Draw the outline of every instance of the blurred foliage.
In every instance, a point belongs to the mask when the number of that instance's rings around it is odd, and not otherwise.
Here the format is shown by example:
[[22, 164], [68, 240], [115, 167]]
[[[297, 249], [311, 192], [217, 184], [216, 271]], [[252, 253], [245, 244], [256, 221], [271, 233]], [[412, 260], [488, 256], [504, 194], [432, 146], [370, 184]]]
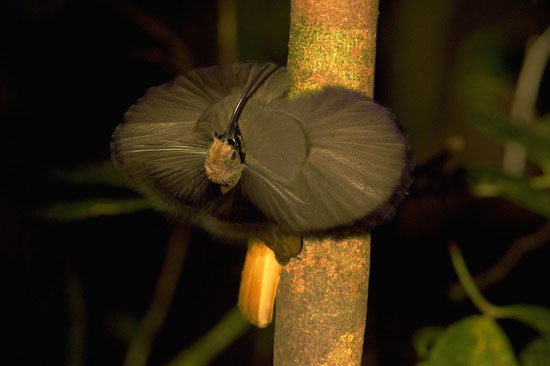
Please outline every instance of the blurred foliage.
[[414, 333], [412, 339], [413, 347], [417, 355], [422, 359], [428, 357], [430, 350], [433, 346], [436, 339], [438, 339], [445, 328], [443, 327], [427, 326], [419, 329]]
[[103, 216], [128, 214], [146, 209], [151, 206], [145, 198], [93, 198], [75, 201], [66, 201], [53, 203], [45, 208], [38, 210], [39, 215], [46, 219], [61, 222], [66, 222], [83, 220]]
[[[490, 166], [478, 164], [467, 166], [467, 172], [473, 193], [482, 197], [501, 197], [545, 218], [550, 219], [550, 125], [547, 117], [536, 121], [513, 121], [503, 113], [511, 98], [511, 78], [503, 66], [503, 50], [506, 43], [497, 30], [478, 32], [462, 43], [457, 70], [455, 88], [465, 111], [464, 120], [488, 137], [503, 143], [520, 146], [534, 167], [527, 172], [512, 174]], [[550, 358], [548, 336], [550, 329], [550, 308], [527, 304], [496, 306], [484, 299], [471, 276], [456, 245], [450, 245], [451, 257], [461, 284], [471, 300], [483, 314], [464, 318], [449, 326], [433, 341], [433, 334], [422, 328], [413, 337], [413, 344], [434, 344], [427, 353], [424, 347], [415, 347], [418, 356], [424, 360], [420, 365], [518, 365], [511, 343], [495, 319], [513, 319], [537, 331], [544, 338], [537, 338], [520, 353], [521, 365], [548, 365]], [[540, 80], [528, 80], [538, 87]], [[536, 106], [522, 106], [528, 110]], [[547, 57], [542, 67], [549, 62]], [[461, 62], [462, 57], [470, 61]], [[467, 58], [468, 54], [477, 56]]]
[[542, 216], [550, 218], [550, 191], [547, 189], [541, 189], [534, 187], [530, 180], [525, 177], [519, 177], [508, 174], [497, 169], [485, 166], [471, 166], [468, 170], [470, 181], [472, 185], [473, 192], [479, 196], [484, 197], [490, 197], [501, 196], [529, 210]]
[[[4, 228], [17, 243], [3, 245], [16, 274], [8, 279], [21, 287], [12, 297], [21, 298], [15, 331], [7, 331], [23, 344], [7, 355], [5, 364], [62, 364], [66, 329], [59, 325], [76, 321], [66, 318], [65, 296], [56, 285], [64, 275], [62, 261], [67, 260], [78, 269], [87, 307], [86, 354], [81, 355], [87, 364], [108, 364], [121, 357], [149, 294], [147, 289], [159, 269], [154, 257], [162, 255], [154, 222], [143, 223], [148, 217], [113, 220], [91, 220], [85, 225], [32, 225], [18, 216], [20, 207], [41, 205], [34, 213], [47, 220], [67, 223], [108, 215], [121, 215], [148, 209], [148, 203], [124, 190], [129, 185], [109, 159], [66, 171], [52, 168], [107, 158], [109, 137], [125, 111], [150, 86], [163, 83], [180, 70], [172, 65], [170, 43], [158, 36], [171, 31], [185, 45], [197, 67], [218, 62], [217, 1], [131, 1], [79, 2], [68, 0], [24, 1], [8, 0], [1, 7], [5, 51], [0, 62], [0, 116], [3, 122], [8, 161], [1, 198], [8, 203], [2, 206]], [[381, 0], [375, 99], [393, 109], [407, 133], [419, 164], [439, 153], [450, 136], [461, 136], [466, 147], [453, 157], [460, 167], [466, 162], [471, 191], [478, 197], [501, 197], [545, 218], [550, 218], [550, 118], [544, 115], [528, 124], [507, 118], [526, 40], [546, 27], [550, 8], [547, 1], [525, 1]], [[374, 256], [367, 336], [368, 349], [380, 358], [378, 365], [413, 364], [419, 357], [425, 365], [517, 365], [510, 339], [515, 346], [522, 366], [547, 366], [550, 355], [550, 309], [532, 304], [493, 306], [497, 313], [468, 316], [445, 327], [421, 327], [409, 343], [409, 331], [423, 324], [449, 324], [461, 308], [441, 300], [448, 269], [441, 265], [443, 236], [436, 230], [457, 235], [448, 228], [461, 227], [460, 235], [476, 246], [474, 259], [485, 260], [507, 243], [479, 243], [461, 215], [443, 216], [437, 208], [466, 198], [443, 195], [445, 179], [453, 180], [453, 188], [463, 183], [456, 176], [428, 175], [429, 203], [412, 212], [423, 212], [419, 221], [409, 221], [434, 232], [428, 237], [407, 238], [407, 224], [397, 223], [379, 232]], [[214, 251], [210, 244], [194, 246], [194, 261], [186, 264], [186, 286], [180, 304], [153, 351], [151, 365], [166, 364], [166, 358], [178, 354], [179, 364], [229, 365], [223, 349], [243, 335], [247, 326], [234, 309], [210, 330], [205, 329], [220, 316], [210, 314], [213, 308], [221, 313], [233, 303], [230, 294], [226, 305], [220, 297], [228, 287], [227, 265], [219, 279], [212, 264]], [[237, 28], [236, 46], [228, 58], [286, 63], [289, 1], [222, 0], [230, 4], [237, 18], [228, 23]], [[514, 176], [500, 169], [503, 143], [523, 146], [531, 163], [524, 174]], [[229, 351], [234, 359], [258, 350], [258, 332]], [[536, 332], [518, 340], [508, 328], [494, 319], [513, 319]], [[33, 177], [46, 169], [46, 183], [60, 183], [55, 194], [47, 195]], [[544, 281], [521, 278], [517, 283], [547, 297]], [[548, 75], [546, 71], [537, 109], [548, 113]], [[94, 191], [96, 196], [62, 198], [73, 189]], [[216, 292], [213, 301], [193, 306], [202, 292]], [[487, 230], [505, 230], [497, 218], [486, 218]], [[467, 217], [476, 215], [468, 202], [460, 201]], [[120, 329], [102, 328], [110, 316]], [[270, 355], [263, 357], [255, 365], [271, 364]], [[145, 26], [156, 17], [161, 27]], [[427, 273], [420, 287], [416, 283], [423, 271]], [[502, 291], [511, 296], [508, 282]], [[413, 193], [408, 201], [418, 205]], [[136, 13], [134, 5], [144, 8]]]
[[[460, 112], [467, 111], [474, 107], [479, 106], [486, 108], [503, 108], [505, 104], [511, 97], [513, 86], [513, 77], [506, 62], [506, 51], [510, 46], [504, 29], [497, 27], [481, 27], [466, 35], [459, 45], [456, 54], [456, 59], [452, 72], [452, 84], [453, 92]], [[466, 117], [461, 114], [460, 118]]]
[[288, 43], [290, 20], [290, 1], [280, 1], [276, 2], [268, 0], [232, 0], [236, 3], [237, 13], [238, 45], [238, 60], [243, 61], [257, 60], [258, 61], [269, 61], [274, 62], [280, 65], [286, 65], [286, 60], [288, 49]]
[[517, 121], [512, 122], [507, 118], [501, 115], [494, 113], [490, 113], [486, 108], [472, 111], [471, 117], [468, 121], [475, 127], [485, 134], [502, 142], [512, 142], [521, 145], [526, 151], [530, 159], [542, 170], [543, 174], [550, 175], [550, 118], [546, 118], [536, 121], [532, 121], [528, 123]]
[[110, 159], [97, 162], [78, 166], [70, 170], [55, 170], [50, 173], [48, 177], [51, 179], [77, 185], [104, 185], [118, 187], [129, 187], [128, 181]]
[[528, 304], [517, 304], [500, 307], [501, 317], [516, 320], [536, 330], [543, 335], [550, 335], [550, 308], [546, 308]]
[[[539, 215], [550, 218], [550, 125], [548, 117], [535, 121], [514, 121], [504, 115], [500, 110], [498, 102], [507, 99], [498, 95], [496, 91], [506, 89], [502, 86], [489, 91], [486, 86], [496, 84], [489, 82], [483, 83], [483, 77], [474, 77], [479, 83], [472, 81], [465, 84], [470, 89], [462, 95], [468, 95], [466, 103], [468, 114], [465, 121], [489, 137], [512, 146], [519, 146], [519, 150], [515, 149], [515, 154], [525, 151], [528, 157], [538, 170], [533, 174], [513, 174], [484, 166], [469, 167], [469, 175], [474, 193], [483, 196], [501, 196]], [[520, 105], [525, 114], [534, 115], [535, 105], [529, 105], [527, 95], [532, 94], [535, 101], [543, 72], [547, 65], [550, 52], [550, 46], [544, 43], [537, 42], [535, 51], [533, 43], [532, 49], [527, 48], [527, 55], [524, 60], [523, 68], [541, 68], [540, 72], [520, 73], [525, 79], [519, 80], [514, 99], [510, 104], [516, 106]], [[487, 56], [481, 68], [485, 75], [490, 73], [489, 69], [502, 70], [497, 61]], [[534, 52], [542, 53], [542, 62], [528, 64], [533, 58], [527, 57]], [[489, 55], [498, 55], [489, 48], [484, 52]], [[546, 39], [547, 32], [537, 38]], [[506, 77], [500, 76], [496, 80], [502, 80]], [[459, 80], [468, 80], [465, 76]], [[499, 42], [492, 42], [494, 46]], [[517, 158], [522, 159], [522, 155]]]
[[437, 339], [426, 360], [419, 364], [423, 366], [472, 366], [487, 365], [514, 366], [519, 365], [512, 350], [511, 344], [504, 333], [492, 317], [481, 315], [477, 315], [464, 318], [447, 327]]
[[[451, 259], [460, 281], [471, 300], [482, 311], [483, 315], [468, 316], [455, 322], [443, 330], [435, 332], [428, 328], [421, 328], [415, 333], [413, 340], [417, 354], [423, 361], [420, 366], [499, 365], [497, 366], [520, 365], [516, 359], [512, 345], [506, 334], [497, 323], [495, 319], [513, 319], [536, 330], [542, 335], [547, 337], [550, 330], [550, 309], [528, 304], [520, 304], [504, 306], [496, 306], [487, 302], [476, 287], [457, 246], [454, 244], [450, 246]], [[542, 358], [541, 354], [548, 351], [547, 346], [542, 339], [533, 345], [528, 346], [522, 353], [522, 360], [528, 359], [538, 363]], [[425, 345], [431, 345], [426, 349]]]
[[182, 351], [169, 363], [172, 366], [200, 366], [207, 365], [223, 351], [227, 346], [233, 342], [252, 326], [250, 322], [243, 318], [239, 310], [236, 306], [228, 312], [223, 318], [198, 341], [193, 345]]
[[[36, 211], [39, 217], [48, 220], [60, 222], [69, 222], [89, 219], [101, 216], [118, 215], [128, 214], [150, 208], [150, 204], [146, 199], [139, 197], [131, 197], [105, 198], [97, 198], [81, 199], [73, 201], [56, 202]], [[243, 318], [238, 308], [234, 307], [216, 324], [194, 344], [178, 353], [169, 365], [196, 366], [207, 365], [221, 353], [230, 344], [238, 338], [251, 327], [250, 322]], [[56, 170], [47, 175], [49, 179], [76, 185], [100, 185], [129, 188], [126, 180], [110, 160], [84, 165], [71, 170]]]
[[520, 360], [522, 366], [547, 366], [549, 362], [550, 358], [550, 336], [547, 336], [536, 339], [529, 344], [524, 348], [520, 354]]
[[[92, 198], [87, 198], [70, 201], [60, 201], [54, 202], [36, 210], [37, 215], [45, 219], [60, 222], [69, 222], [89, 219], [102, 216], [122, 215], [144, 210], [150, 208], [150, 204], [145, 198], [139, 197], [96, 197]], [[47, 174], [48, 178], [54, 181], [76, 186], [88, 186], [92, 185], [118, 187], [129, 188], [128, 182], [111, 160], [107, 160], [98, 162], [82, 165], [70, 170], [55, 170]]]
[[[398, 2], [393, 28], [392, 38], [388, 41], [392, 48], [390, 87], [387, 92], [390, 104], [407, 133], [417, 161], [422, 162], [437, 153], [441, 146], [433, 142], [442, 139], [445, 125], [442, 121], [445, 97], [444, 91], [447, 69], [449, 45], [448, 39], [452, 31], [452, 18], [458, 2], [454, 0], [404, 0]], [[383, 82], [375, 80], [375, 90], [384, 87]], [[383, 21], [384, 14], [379, 20]]]

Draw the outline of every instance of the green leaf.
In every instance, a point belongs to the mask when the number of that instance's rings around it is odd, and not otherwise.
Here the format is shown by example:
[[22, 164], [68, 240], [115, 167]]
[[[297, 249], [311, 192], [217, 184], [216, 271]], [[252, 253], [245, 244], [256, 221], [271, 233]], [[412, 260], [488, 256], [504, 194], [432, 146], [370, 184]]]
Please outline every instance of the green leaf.
[[518, 304], [499, 307], [503, 312], [502, 317], [516, 320], [525, 324], [545, 335], [550, 335], [550, 308], [526, 304]]
[[432, 345], [439, 335], [443, 332], [444, 328], [443, 327], [427, 326], [419, 329], [414, 332], [412, 339], [412, 343], [415, 350], [419, 358], [426, 358]]
[[470, 122], [481, 131], [490, 136], [505, 142], [514, 142], [523, 146], [531, 160], [536, 163], [546, 172], [550, 172], [550, 130], [546, 121], [527, 123], [512, 123], [508, 118], [476, 108], [471, 114]]
[[150, 207], [148, 201], [142, 198], [94, 198], [86, 200], [72, 202], [68, 201], [55, 203], [38, 211], [39, 216], [52, 221], [66, 222], [82, 220], [102, 216], [127, 214], [143, 210]]
[[502, 94], [506, 95], [508, 91], [513, 91], [515, 79], [510, 73], [505, 61], [504, 52], [509, 46], [506, 34], [503, 29], [488, 26], [476, 29], [465, 36], [458, 46], [456, 53], [455, 65], [451, 71], [451, 82], [459, 104], [465, 104], [466, 109], [472, 106], [496, 106], [501, 104]]
[[490, 167], [478, 167], [468, 167], [468, 177], [473, 187], [474, 193], [480, 196], [501, 196], [535, 213], [545, 217], [550, 217], [550, 190], [534, 189], [525, 178], [512, 176]]
[[524, 348], [520, 354], [520, 360], [522, 366], [548, 366], [550, 361], [550, 336], [540, 338], [536, 339], [529, 344]]
[[481, 365], [488, 366], [516, 366], [518, 363], [508, 339], [496, 322], [490, 317], [482, 315], [477, 315], [462, 319], [449, 326], [436, 341], [426, 360], [420, 365], [427, 366], [477, 366]]
[[56, 170], [48, 174], [51, 179], [67, 182], [74, 184], [90, 184], [105, 185], [119, 187], [128, 187], [129, 185], [126, 179], [110, 159], [102, 161], [83, 165], [71, 170]]

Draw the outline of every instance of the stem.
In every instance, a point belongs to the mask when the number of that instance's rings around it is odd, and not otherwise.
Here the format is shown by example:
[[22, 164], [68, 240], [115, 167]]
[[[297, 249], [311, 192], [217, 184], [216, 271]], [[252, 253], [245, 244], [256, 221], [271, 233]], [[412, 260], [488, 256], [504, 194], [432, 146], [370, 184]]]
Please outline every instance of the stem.
[[173, 296], [177, 287], [185, 258], [187, 252], [191, 229], [188, 224], [175, 224], [171, 237], [169, 241], [164, 260], [156, 285], [152, 301], [148, 310], [139, 325], [135, 335], [131, 342], [123, 364], [125, 366], [139, 366], [146, 365], [155, 337], [162, 327], [164, 323], [171, 305]]
[[[519, 76], [510, 113], [510, 117], [512, 121], [518, 121], [522, 123], [529, 123], [535, 118], [535, 106], [542, 77], [550, 56], [550, 26], [544, 33], [536, 37], [532, 44], [528, 47]], [[526, 154], [523, 147], [514, 143], [508, 143], [505, 150], [503, 162], [503, 169], [510, 174], [520, 175], [524, 171]]]
[[[338, 241], [331, 239], [305, 239], [300, 259], [294, 258], [282, 269], [276, 303], [274, 366], [307, 365], [360, 365], [362, 353], [366, 315], [370, 261], [370, 234]], [[363, 93], [369, 97], [373, 97], [376, 41], [376, 28], [378, 13], [378, 0], [331, 0], [321, 1], [291, 0], [291, 23], [289, 45], [288, 67], [293, 79], [294, 87], [290, 92], [291, 97], [329, 85], [339, 85]]]
[[173, 366], [202, 366], [207, 365], [230, 344], [241, 336], [247, 330], [251, 327], [251, 323], [244, 319], [240, 313], [239, 309], [236, 307], [227, 312], [222, 319], [198, 341], [193, 345], [187, 349], [179, 353], [168, 365]]
[[70, 320], [68, 330], [68, 355], [67, 366], [85, 366], [86, 342], [86, 306], [83, 286], [75, 271], [72, 271], [67, 275], [66, 286], [68, 307]]
[[471, 275], [468, 270], [463, 257], [457, 244], [455, 243], [451, 243], [448, 248], [454, 268], [456, 272], [460, 282], [469, 298], [480, 311], [485, 314], [494, 318], [498, 318], [503, 316], [503, 310], [499, 307], [492, 304], [485, 299], [476, 285]]
[[[486, 289], [502, 281], [508, 275], [521, 259], [523, 255], [544, 245], [550, 241], [550, 220], [534, 232], [516, 239], [499, 260], [492, 266], [484, 272], [473, 277], [476, 285], [480, 290]], [[450, 297], [456, 301], [462, 300], [466, 295], [463, 288], [460, 283], [454, 283], [449, 288], [448, 292]]]

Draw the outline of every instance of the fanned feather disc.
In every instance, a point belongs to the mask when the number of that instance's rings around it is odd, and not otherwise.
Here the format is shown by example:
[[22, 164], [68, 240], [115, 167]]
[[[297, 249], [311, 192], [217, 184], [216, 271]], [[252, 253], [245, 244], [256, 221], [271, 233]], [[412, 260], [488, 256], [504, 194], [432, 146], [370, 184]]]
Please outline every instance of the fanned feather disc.
[[162, 86], [151, 88], [141, 100], [126, 113], [125, 120], [114, 133], [112, 147], [114, 160], [140, 191], [149, 197], [157, 209], [191, 221], [220, 236], [232, 238], [243, 238], [252, 234], [268, 242], [280, 258], [286, 259], [297, 254], [298, 249], [280, 244], [285, 234], [337, 233], [343, 229], [366, 230], [391, 218], [410, 184], [412, 167], [408, 145], [389, 111], [358, 93], [341, 88], [331, 87], [290, 101], [285, 98], [290, 85], [290, 78], [284, 68], [275, 69], [255, 90], [246, 104], [239, 119], [246, 155], [242, 175], [238, 184], [225, 195], [205, 176], [204, 163], [214, 137], [226, 129], [234, 109], [245, 88], [261, 69], [261, 64], [249, 63], [219, 66], [194, 70]]

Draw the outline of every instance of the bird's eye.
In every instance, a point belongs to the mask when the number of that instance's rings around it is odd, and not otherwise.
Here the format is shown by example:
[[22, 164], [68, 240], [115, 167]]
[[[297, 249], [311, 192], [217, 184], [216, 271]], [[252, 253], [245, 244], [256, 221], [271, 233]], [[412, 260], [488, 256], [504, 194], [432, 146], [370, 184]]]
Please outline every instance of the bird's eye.
[[234, 146], [235, 144], [235, 140], [233, 139], [228, 139], [227, 142], [230, 146]]
[[214, 137], [216, 137], [217, 139], [218, 135], [217, 132], [214, 132]]
[[237, 155], [235, 151], [233, 151], [231, 158], [231, 160], [235, 160]]

